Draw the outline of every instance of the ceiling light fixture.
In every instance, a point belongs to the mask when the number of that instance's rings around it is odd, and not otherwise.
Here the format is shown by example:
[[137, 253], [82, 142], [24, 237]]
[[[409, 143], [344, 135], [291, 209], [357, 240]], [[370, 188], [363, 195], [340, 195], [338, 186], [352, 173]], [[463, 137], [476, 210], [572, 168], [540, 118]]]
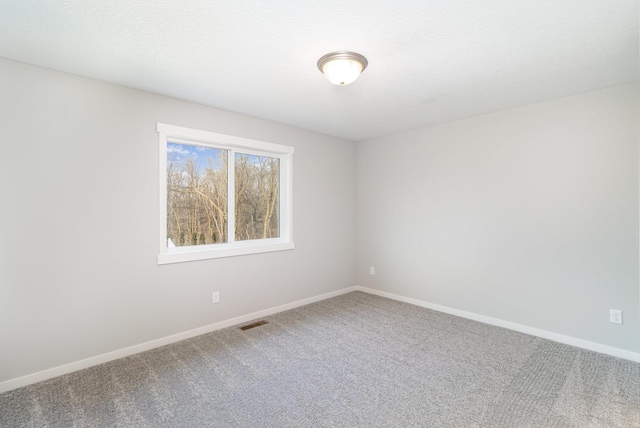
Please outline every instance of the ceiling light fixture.
[[325, 55], [319, 59], [317, 65], [319, 69], [331, 83], [338, 85], [347, 85], [355, 81], [362, 72], [366, 69], [368, 62], [365, 57], [357, 53], [342, 51], [338, 51]]

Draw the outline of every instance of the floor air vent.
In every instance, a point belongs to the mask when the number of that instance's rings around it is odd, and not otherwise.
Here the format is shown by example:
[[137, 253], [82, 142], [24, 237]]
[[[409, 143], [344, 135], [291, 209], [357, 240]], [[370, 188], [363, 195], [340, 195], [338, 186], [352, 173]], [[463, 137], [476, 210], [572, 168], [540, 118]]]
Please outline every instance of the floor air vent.
[[268, 323], [268, 322], [263, 320], [251, 324], [240, 327], [241, 330], [247, 330], [264, 325]]

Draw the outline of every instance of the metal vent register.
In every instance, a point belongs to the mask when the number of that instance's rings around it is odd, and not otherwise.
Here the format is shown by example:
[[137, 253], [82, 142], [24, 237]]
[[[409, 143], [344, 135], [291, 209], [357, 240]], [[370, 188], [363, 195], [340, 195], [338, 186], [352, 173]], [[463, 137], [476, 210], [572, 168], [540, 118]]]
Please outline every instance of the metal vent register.
[[267, 321], [261, 320], [263, 321], [258, 321], [251, 324], [250, 324], [240, 327], [241, 330], [247, 330], [264, 325], [268, 323]]

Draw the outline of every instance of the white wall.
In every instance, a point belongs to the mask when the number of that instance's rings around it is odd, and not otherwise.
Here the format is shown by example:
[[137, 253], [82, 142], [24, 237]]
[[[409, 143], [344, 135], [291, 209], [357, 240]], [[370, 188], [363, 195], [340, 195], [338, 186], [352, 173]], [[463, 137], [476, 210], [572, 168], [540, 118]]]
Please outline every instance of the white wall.
[[[390, 293], [635, 352], [640, 351], [640, 321], [638, 271], [640, 83], [634, 83], [358, 143], [357, 168], [357, 284]], [[609, 308], [623, 309], [625, 322], [623, 326], [608, 323]], [[376, 266], [376, 276], [369, 276], [369, 266]]]
[[[2, 147], [0, 161], [0, 382], [253, 312], [355, 285], [355, 143], [195, 104], [5, 60], [0, 60], [0, 124]], [[158, 157], [156, 121], [294, 146], [294, 226], [295, 250], [161, 266], [157, 266], [158, 218]], [[211, 304], [211, 291], [220, 290], [221, 304]]]

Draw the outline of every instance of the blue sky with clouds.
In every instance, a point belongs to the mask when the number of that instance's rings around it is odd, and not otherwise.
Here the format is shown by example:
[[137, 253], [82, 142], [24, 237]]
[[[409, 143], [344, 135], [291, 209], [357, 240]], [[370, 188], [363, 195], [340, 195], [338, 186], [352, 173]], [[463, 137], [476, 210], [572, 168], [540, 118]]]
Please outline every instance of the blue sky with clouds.
[[[203, 175], [205, 170], [212, 165], [217, 169], [222, 168], [221, 155], [227, 150], [188, 144], [171, 142], [167, 142], [167, 162], [173, 162], [178, 169], [181, 169], [185, 162], [189, 159], [193, 160], [198, 169], [198, 174]], [[238, 152], [235, 154], [237, 162], [239, 156], [248, 156], [248, 163], [260, 168], [261, 162], [265, 157], [254, 155], [249, 155]]]
[[198, 169], [199, 175], [203, 173], [205, 169], [212, 165], [217, 168], [221, 167], [220, 156], [226, 150], [187, 144], [168, 142], [167, 145], [167, 161], [173, 161], [180, 169], [186, 160], [193, 159]]

